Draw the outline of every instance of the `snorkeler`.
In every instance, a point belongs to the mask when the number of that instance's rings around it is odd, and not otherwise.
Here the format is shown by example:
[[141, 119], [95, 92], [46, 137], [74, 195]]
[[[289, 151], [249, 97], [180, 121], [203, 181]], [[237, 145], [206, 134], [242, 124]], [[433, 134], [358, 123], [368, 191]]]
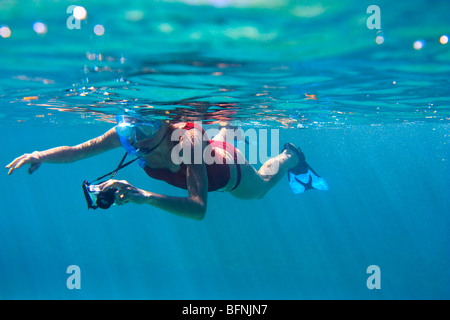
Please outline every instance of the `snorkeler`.
[[[287, 172], [290, 186], [295, 193], [300, 193], [310, 189], [327, 190], [328, 187], [324, 179], [318, 176], [305, 161], [305, 157], [300, 149], [291, 144], [286, 144], [281, 154], [267, 161], [258, 171], [246, 160], [237, 161], [243, 157], [242, 153], [225, 139], [227, 128], [223, 127], [213, 139], [205, 138], [205, 131], [198, 125], [191, 123], [169, 123], [162, 121], [145, 121], [129, 117], [117, 116], [118, 124], [103, 135], [73, 147], [63, 146], [20, 156], [6, 166], [9, 175], [26, 164], [31, 165], [27, 171], [31, 174], [37, 170], [42, 163], [68, 163], [94, 156], [118, 147], [123, 146], [128, 154], [138, 157], [123, 166], [125, 156], [118, 167], [107, 181], [100, 183], [93, 188], [88, 182], [83, 185], [89, 206], [89, 193], [108, 194], [113, 196], [112, 202], [121, 205], [131, 202], [138, 204], [148, 204], [177, 215], [200, 220], [204, 218], [207, 206], [207, 193], [213, 191], [227, 192], [239, 199], [261, 199]], [[111, 179], [118, 170], [136, 160], [150, 177], [164, 181], [174, 186], [188, 191], [188, 197], [176, 197], [162, 195], [140, 189], [123, 180]], [[213, 162], [199, 161], [192, 161], [197, 148], [214, 158]], [[178, 156], [174, 157], [175, 148], [179, 149]]]

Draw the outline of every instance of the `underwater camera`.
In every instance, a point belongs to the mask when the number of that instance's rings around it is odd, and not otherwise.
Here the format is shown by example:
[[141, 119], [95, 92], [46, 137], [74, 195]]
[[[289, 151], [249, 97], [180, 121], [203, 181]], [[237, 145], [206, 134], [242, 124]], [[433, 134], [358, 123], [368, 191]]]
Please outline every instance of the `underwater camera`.
[[88, 209], [95, 209], [99, 208], [104, 209], [108, 209], [112, 206], [117, 204], [115, 201], [115, 193], [119, 190], [116, 188], [112, 188], [106, 191], [102, 191], [99, 186], [102, 182], [98, 184], [91, 184], [94, 182], [99, 181], [110, 175], [109, 179], [113, 178], [119, 170], [126, 167], [141, 158], [140, 156], [124, 164], [124, 162], [128, 154], [126, 151], [117, 168], [114, 170], [92, 181], [91, 183], [86, 180], [84, 181], [82, 186], [88, 207]]
[[116, 205], [115, 200], [115, 192], [119, 189], [113, 188], [106, 191], [100, 191], [99, 185], [95, 185], [89, 184], [87, 180], [83, 182], [83, 189], [87, 204], [89, 209], [95, 209], [99, 208], [103, 209], [107, 209], [114, 205]]

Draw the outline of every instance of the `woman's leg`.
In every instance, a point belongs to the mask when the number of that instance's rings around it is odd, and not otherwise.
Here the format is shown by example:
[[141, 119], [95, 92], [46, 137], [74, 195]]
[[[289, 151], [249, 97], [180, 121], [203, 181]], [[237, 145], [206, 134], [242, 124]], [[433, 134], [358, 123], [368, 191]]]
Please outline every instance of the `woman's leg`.
[[288, 149], [286, 149], [278, 156], [268, 160], [258, 171], [250, 164], [246, 160], [245, 164], [240, 164], [241, 168], [241, 181], [237, 188], [231, 192], [232, 195], [241, 199], [260, 199], [275, 185], [285, 176], [288, 170], [296, 166], [298, 162], [298, 157], [295, 153]]
[[[279, 155], [266, 161], [258, 171], [247, 161], [243, 164], [239, 164], [241, 168], [241, 179], [237, 188], [231, 192], [232, 195], [241, 199], [259, 199], [261, 198], [286, 175], [288, 170], [295, 167], [298, 162], [298, 157], [296, 153], [289, 149], [286, 149]], [[230, 128], [223, 127], [217, 135], [212, 139], [219, 141], [227, 141], [227, 133]], [[232, 127], [231, 130], [234, 130], [232, 137], [240, 137], [237, 127]], [[236, 149], [239, 154], [237, 159], [244, 159], [244, 155], [237, 149]]]

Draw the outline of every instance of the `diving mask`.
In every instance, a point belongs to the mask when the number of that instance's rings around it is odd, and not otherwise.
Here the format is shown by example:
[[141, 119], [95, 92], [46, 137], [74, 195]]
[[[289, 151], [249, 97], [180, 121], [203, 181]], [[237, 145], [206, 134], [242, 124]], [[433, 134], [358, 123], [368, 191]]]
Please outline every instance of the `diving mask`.
[[122, 116], [119, 118], [118, 116], [118, 125], [116, 126], [116, 130], [118, 134], [130, 140], [137, 142], [154, 137], [161, 128], [162, 126], [161, 122], [157, 120], [153, 121], [147, 121], [147, 122], [136, 120], [138, 119]]

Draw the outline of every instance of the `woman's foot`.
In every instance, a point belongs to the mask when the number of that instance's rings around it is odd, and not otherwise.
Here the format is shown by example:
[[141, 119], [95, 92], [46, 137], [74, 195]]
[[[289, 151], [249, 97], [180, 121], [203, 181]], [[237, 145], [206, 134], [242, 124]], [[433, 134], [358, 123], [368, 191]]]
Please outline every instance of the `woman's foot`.
[[308, 165], [306, 162], [305, 157], [301, 149], [297, 147], [296, 147], [291, 143], [285, 143], [283, 150], [287, 150], [287, 152], [289, 152], [297, 158], [297, 164], [292, 168], [288, 171], [292, 172], [297, 175], [299, 174], [306, 173], [308, 170]]

